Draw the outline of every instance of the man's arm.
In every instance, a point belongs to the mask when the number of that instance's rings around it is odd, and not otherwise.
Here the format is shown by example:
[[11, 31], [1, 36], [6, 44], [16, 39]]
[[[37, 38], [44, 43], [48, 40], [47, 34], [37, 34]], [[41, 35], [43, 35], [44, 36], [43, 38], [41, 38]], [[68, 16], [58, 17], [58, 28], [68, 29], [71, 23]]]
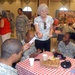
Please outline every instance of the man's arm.
[[29, 24], [29, 20], [27, 16], [25, 15], [24, 14], [26, 24]]
[[58, 45], [58, 46], [57, 50], [54, 51], [60, 54], [61, 54], [62, 47], [62, 43], [61, 41]]
[[25, 43], [27, 44], [23, 45], [23, 52], [29, 49], [31, 45], [29, 43]]
[[74, 43], [72, 49], [73, 47], [73, 55], [75, 58], [75, 45]]
[[29, 56], [30, 57], [36, 57], [38, 54], [42, 52], [39, 48], [38, 50]]

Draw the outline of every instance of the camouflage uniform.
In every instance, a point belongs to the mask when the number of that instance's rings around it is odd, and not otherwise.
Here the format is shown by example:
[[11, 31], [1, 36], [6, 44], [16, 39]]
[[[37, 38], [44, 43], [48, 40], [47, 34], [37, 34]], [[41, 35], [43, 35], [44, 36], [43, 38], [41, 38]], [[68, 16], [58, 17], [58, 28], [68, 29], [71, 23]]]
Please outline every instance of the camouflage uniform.
[[[34, 42], [29, 49], [24, 52], [22, 58], [21, 56], [21, 61], [26, 60], [28, 57], [29, 59], [29, 56], [37, 51], [35, 47], [35, 42]], [[21, 41], [21, 42], [23, 45], [26, 44], [24, 40]]]
[[25, 37], [26, 30], [26, 26], [28, 23], [28, 18], [24, 15], [18, 15], [16, 19], [16, 33], [17, 37], [20, 41], [24, 39]]
[[18, 75], [18, 74], [17, 70], [8, 65], [1, 63], [0, 64], [0, 75]]
[[67, 56], [73, 58], [75, 55], [75, 44], [71, 42], [70, 41], [68, 45], [64, 45], [66, 44], [62, 41], [58, 44], [58, 51], [64, 55], [65, 56]]

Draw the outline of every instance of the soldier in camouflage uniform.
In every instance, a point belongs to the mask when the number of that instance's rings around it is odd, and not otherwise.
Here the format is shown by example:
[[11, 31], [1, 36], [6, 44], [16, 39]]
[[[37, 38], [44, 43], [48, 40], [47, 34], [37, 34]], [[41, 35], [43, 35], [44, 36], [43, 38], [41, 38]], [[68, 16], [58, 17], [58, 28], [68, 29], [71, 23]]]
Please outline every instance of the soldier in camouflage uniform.
[[23, 13], [21, 8], [18, 9], [18, 14], [19, 14], [16, 18], [16, 33], [17, 37], [20, 41], [24, 39], [26, 31], [26, 26], [28, 23], [28, 19]]

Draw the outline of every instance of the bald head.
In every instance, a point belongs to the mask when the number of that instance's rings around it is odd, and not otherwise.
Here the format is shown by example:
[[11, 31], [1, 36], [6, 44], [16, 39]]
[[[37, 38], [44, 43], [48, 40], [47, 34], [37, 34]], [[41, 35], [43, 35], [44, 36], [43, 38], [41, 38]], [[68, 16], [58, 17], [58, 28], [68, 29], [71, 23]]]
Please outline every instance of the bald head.
[[25, 42], [28, 42], [35, 36], [35, 32], [31, 30], [29, 30], [26, 34], [25, 38]]
[[18, 54], [22, 49], [22, 43], [17, 39], [7, 39], [7, 40], [3, 42], [1, 49], [2, 53], [1, 51], [2, 54], [1, 55], [2, 58], [8, 58], [13, 54], [17, 53]]

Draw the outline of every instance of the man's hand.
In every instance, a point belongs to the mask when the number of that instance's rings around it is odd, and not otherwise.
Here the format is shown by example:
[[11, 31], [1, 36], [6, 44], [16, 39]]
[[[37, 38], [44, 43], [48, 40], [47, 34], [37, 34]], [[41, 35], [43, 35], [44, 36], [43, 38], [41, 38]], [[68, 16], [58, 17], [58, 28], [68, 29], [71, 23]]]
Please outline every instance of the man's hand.
[[37, 52], [38, 54], [42, 52], [42, 50], [38, 49]]
[[31, 45], [28, 43], [26, 43], [23, 47], [23, 52], [27, 50], [29, 48], [30, 48]]
[[34, 58], [39, 54], [42, 52], [39, 48], [35, 53], [31, 54], [30, 57], [34, 57]]

